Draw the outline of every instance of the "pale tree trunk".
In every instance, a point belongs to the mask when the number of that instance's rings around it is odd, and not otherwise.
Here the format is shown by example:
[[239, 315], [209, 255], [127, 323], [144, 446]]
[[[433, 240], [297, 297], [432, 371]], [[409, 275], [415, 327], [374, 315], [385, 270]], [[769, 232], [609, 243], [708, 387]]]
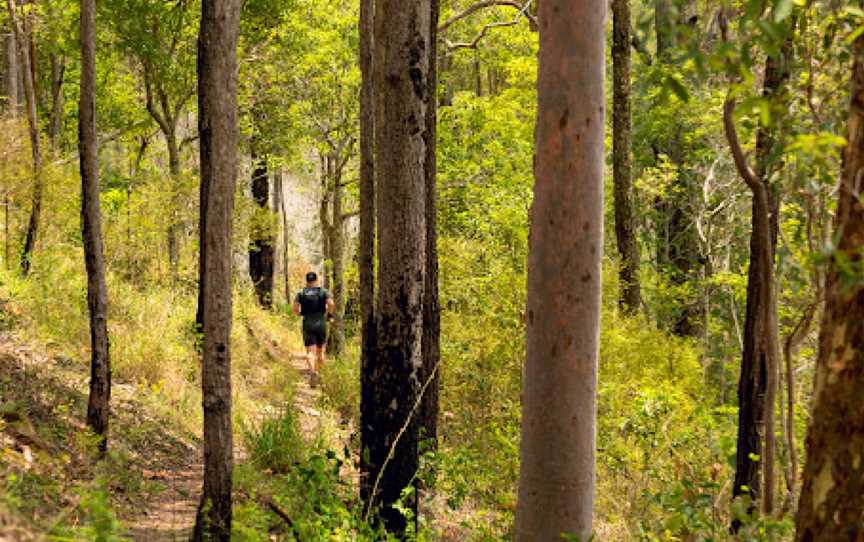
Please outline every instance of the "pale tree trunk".
[[[425, 195], [426, 177], [426, 105], [432, 91], [429, 84], [431, 5], [429, 0], [379, 0], [375, 10], [375, 161], [377, 185], [378, 261], [377, 350], [375, 358], [367, 360], [368, 380], [363, 382], [370, 388], [362, 393], [369, 403], [361, 430], [362, 450], [369, 460], [361, 474], [372, 487], [365, 496], [367, 504], [379, 509], [379, 516], [389, 531], [401, 538], [406, 529], [406, 519], [394, 506], [404, 489], [414, 481], [418, 465], [418, 437], [421, 382], [423, 372], [422, 337], [426, 250]], [[416, 492], [411, 502], [401, 504], [417, 510]]]
[[49, 128], [49, 139], [52, 148], [56, 151], [59, 147], [60, 143], [59, 139], [61, 134], [63, 123], [64, 99], [62, 89], [66, 67], [65, 62], [65, 57], [56, 53], [51, 53], [50, 57], [51, 65], [51, 87], [52, 107]]
[[204, 419], [204, 483], [193, 539], [197, 542], [207, 541], [226, 542], [231, 541], [233, 446], [231, 403], [230, 341], [232, 322], [232, 227], [236, 179], [237, 113], [237, 45], [239, 30], [240, 0], [203, 0], [198, 48], [198, 82], [201, 179], [200, 258], [201, 292], [199, 309], [203, 319], [202, 397]]
[[106, 450], [109, 419], [109, 406], [111, 390], [111, 376], [107, 322], [108, 305], [100, 206], [96, 120], [96, 52], [95, 0], [82, 0], [80, 20], [81, 60], [81, 75], [79, 113], [79, 150], [82, 185], [82, 226], [87, 274], [87, 298], [90, 321], [91, 353], [91, 373], [87, 417], [87, 424], [100, 439], [100, 450]]
[[[374, 163], [375, 107], [373, 65], [373, 41], [375, 0], [360, 0], [359, 35], [359, 62], [362, 76], [360, 98], [359, 123], [360, 170], [359, 191], [360, 223], [358, 257], [361, 316], [361, 367], [360, 376], [361, 384], [360, 417], [361, 433], [365, 443], [370, 437], [367, 428], [375, 417], [375, 409], [371, 368], [375, 366], [376, 342], [375, 307], [375, 171]], [[360, 469], [364, 475], [360, 479], [360, 495], [364, 503], [370, 503], [373, 481], [369, 478], [375, 466], [369, 462], [367, 454], [361, 454]]]
[[640, 303], [639, 252], [635, 229], [630, 153], [631, 141], [631, 91], [630, 76], [631, 54], [630, 7], [629, 0], [614, 0], [612, 4], [613, 14], [613, 43], [612, 47], [613, 69], [613, 169], [615, 228], [618, 252], [620, 256], [619, 279], [619, 304], [626, 313], [631, 314], [638, 312]]
[[42, 159], [36, 103], [36, 98], [30, 54], [31, 49], [28, 45], [28, 41], [21, 28], [18, 18], [15, 0], [7, 0], [7, 4], [13, 29], [17, 42], [21, 64], [21, 75], [23, 75], [32, 158], [32, 169], [34, 180], [31, 211], [21, 258], [22, 273], [26, 276], [30, 272], [32, 254], [34, 250], [40, 223], [43, 187], [42, 170]]
[[6, 42], [7, 65], [6, 84], [6, 92], [8, 103], [8, 111], [11, 116], [17, 116], [20, 112], [19, 87], [19, 79], [21, 72], [16, 35], [13, 29], [8, 36]]
[[826, 304], [820, 332], [811, 421], [807, 439], [807, 458], [803, 475], [803, 485], [798, 509], [796, 541], [803, 542], [861, 541], [864, 537], [864, 525], [861, 514], [864, 509], [864, 464], [861, 459], [864, 448], [864, 286], [855, 274], [850, 274], [849, 269], [858, 269], [862, 261], [861, 247], [864, 242], [864, 210], [860, 203], [860, 180], [864, 172], [864, 36], [855, 41], [850, 108], [847, 129], [847, 146], [844, 153], [844, 165], [835, 224], [835, 252], [829, 264], [826, 286]]
[[[280, 168], [273, 172], [273, 190], [274, 194], [273, 203], [273, 212], [279, 219], [279, 228], [282, 232], [281, 239], [281, 260], [280, 265], [282, 270], [285, 302], [291, 304], [290, 280], [288, 267], [289, 259], [288, 242], [289, 244], [289, 233], [287, 215], [284, 198], [283, 170]], [[274, 284], [277, 273], [275, 263], [276, 257], [274, 254]]]
[[279, 193], [279, 202], [278, 211], [281, 217], [283, 235], [282, 256], [282, 260], [284, 285], [284, 292], [285, 302], [289, 304], [292, 303], [292, 295], [289, 270], [289, 228], [288, 215], [284, 195], [283, 170], [279, 169], [274, 176], [274, 181], [277, 186], [273, 188]]
[[540, 29], [534, 199], [531, 215], [526, 324], [527, 338], [523, 388], [521, 458], [515, 538], [518, 542], [561, 540], [564, 533], [586, 540], [591, 536], [595, 478], [596, 403], [603, 237], [605, 2], [600, 0], [544, 0], [539, 7]]

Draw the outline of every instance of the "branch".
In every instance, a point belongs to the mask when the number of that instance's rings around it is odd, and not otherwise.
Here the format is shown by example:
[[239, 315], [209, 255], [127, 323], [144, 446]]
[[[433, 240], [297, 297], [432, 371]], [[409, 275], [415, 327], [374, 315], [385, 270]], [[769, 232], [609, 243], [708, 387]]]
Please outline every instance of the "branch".
[[198, 140], [200, 135], [196, 133], [195, 135], [185, 137], [181, 142], [179, 146], [181, 150], [186, 146]]
[[152, 85], [149, 67], [149, 63], [145, 61], [142, 62], [145, 91], [146, 109], [154, 119], [159, 126], [163, 133], [167, 134], [169, 130], [166, 120], [159, 112], [156, 108], [154, 103]]
[[736, 168], [748, 186], [756, 193], [760, 188], [761, 183], [758, 177], [749, 165], [740, 143], [734, 121], [734, 113], [736, 104], [734, 100], [730, 95], [724, 103], [723, 114], [723, 121], [726, 138], [727, 138]]
[[[511, 7], [526, 12], [525, 15], [531, 25], [532, 30], [537, 30], [538, 26], [536, 18], [525, 10], [525, 6], [514, 0], [481, 0], [470, 6], [463, 11], [453, 16], [439, 26], [438, 33], [441, 34], [447, 31], [455, 23], [483, 9], [496, 6]], [[530, 6], [532, 0], [528, 0], [527, 6]]]
[[505, 22], [498, 22], [485, 25], [479, 34], [470, 42], [451, 42], [448, 40], [444, 40], [448, 50], [452, 51], [460, 49], [476, 49], [480, 41], [487, 35], [488, 31], [497, 28], [514, 26], [519, 23], [518, 18], [516, 20]]

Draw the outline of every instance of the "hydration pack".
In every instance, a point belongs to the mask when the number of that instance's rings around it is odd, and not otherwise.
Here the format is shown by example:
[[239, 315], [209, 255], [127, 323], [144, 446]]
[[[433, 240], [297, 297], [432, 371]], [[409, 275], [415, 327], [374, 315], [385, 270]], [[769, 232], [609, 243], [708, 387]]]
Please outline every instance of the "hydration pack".
[[299, 301], [301, 308], [301, 315], [305, 316], [315, 314], [320, 314], [326, 312], [326, 304], [327, 298], [322, 288], [318, 287], [313, 287], [309, 288], [305, 288], [300, 292]]

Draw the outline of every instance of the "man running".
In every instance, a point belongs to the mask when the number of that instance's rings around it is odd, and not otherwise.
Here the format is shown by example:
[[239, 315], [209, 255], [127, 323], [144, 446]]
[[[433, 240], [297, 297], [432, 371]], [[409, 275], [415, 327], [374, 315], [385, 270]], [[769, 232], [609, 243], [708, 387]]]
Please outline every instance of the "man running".
[[[308, 272], [306, 276], [306, 287], [297, 294], [293, 307], [294, 313], [303, 316], [303, 337], [307, 352], [307, 362], [311, 371], [315, 374], [319, 373], [325, 361], [325, 347], [327, 335], [327, 317], [333, 313], [335, 304], [329, 291], [318, 286], [318, 275], [314, 272]], [[315, 362], [313, 366], [313, 353]]]

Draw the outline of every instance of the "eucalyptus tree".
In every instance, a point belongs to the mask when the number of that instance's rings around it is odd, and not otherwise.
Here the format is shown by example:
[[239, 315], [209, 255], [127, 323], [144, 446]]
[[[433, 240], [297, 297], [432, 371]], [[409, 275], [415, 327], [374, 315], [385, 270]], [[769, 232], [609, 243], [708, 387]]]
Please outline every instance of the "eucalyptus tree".
[[202, 401], [204, 416], [204, 483], [193, 536], [196, 542], [210, 541], [227, 542], [231, 541], [233, 449], [231, 374], [232, 282], [232, 247], [233, 217], [237, 170], [237, 49], [241, 5], [240, 0], [203, 0], [198, 48], [198, 92], [201, 176], [200, 195], [200, 260], [199, 309], [203, 319]]
[[40, 225], [44, 185], [43, 180], [43, 162], [39, 123], [37, 112], [37, 97], [35, 87], [32, 51], [29, 36], [21, 22], [15, 0], [7, 0], [8, 13], [20, 60], [20, 72], [23, 82], [32, 160], [33, 189], [30, 215], [21, 257], [21, 270], [25, 276], [30, 273], [32, 255], [35, 247]]
[[840, 540], [860, 540], [864, 535], [861, 513], [864, 508], [864, 471], [861, 464], [861, 455], [864, 448], [864, 338], [864, 287], [860, 281], [861, 247], [864, 236], [864, 210], [860, 204], [859, 185], [864, 169], [864, 113], [860, 105], [864, 102], [864, 38], [857, 35], [852, 50], [853, 59], [846, 143], [840, 188], [837, 192], [838, 204], [835, 222], [834, 247], [830, 255], [826, 288], [826, 304], [820, 332], [811, 423], [807, 438], [807, 456], [796, 522], [798, 542], [824, 542]]
[[599, 0], [548, 0], [539, 4], [540, 44], [538, 65], [534, 200], [531, 213], [526, 320], [527, 337], [522, 410], [522, 432], [515, 537], [516, 541], [559, 540], [565, 535], [586, 541], [592, 534], [595, 475], [596, 404], [603, 239], [603, 203], [605, 100], [604, 90], [606, 2]]
[[100, 448], [104, 451], [107, 447], [107, 438], [111, 389], [111, 373], [107, 324], [108, 314], [108, 303], [101, 219], [96, 112], [96, 0], [82, 0], [80, 16], [81, 72], [79, 111], [79, 154], [82, 185], [81, 216], [87, 278], [87, 299], [90, 322], [91, 352], [91, 373], [87, 417], [87, 423], [100, 439]]

